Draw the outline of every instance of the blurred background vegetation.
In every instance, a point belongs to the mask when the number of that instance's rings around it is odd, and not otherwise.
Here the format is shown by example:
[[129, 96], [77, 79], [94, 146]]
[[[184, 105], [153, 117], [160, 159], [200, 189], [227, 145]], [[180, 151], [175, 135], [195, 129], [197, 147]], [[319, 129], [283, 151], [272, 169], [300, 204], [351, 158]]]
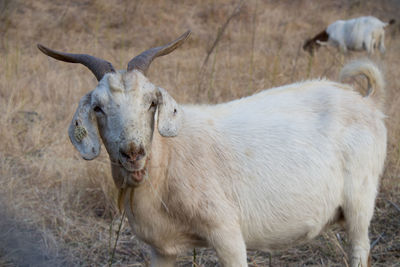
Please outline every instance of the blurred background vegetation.
[[[62, 51], [91, 54], [112, 62], [116, 68], [125, 69], [129, 60], [145, 49], [167, 43], [189, 29], [193, 32], [189, 40], [173, 54], [158, 59], [152, 64], [148, 76], [153, 83], [166, 89], [180, 103], [219, 103], [255, 93], [265, 89], [307, 79], [326, 78], [336, 80], [341, 67], [351, 59], [368, 56], [363, 52], [351, 52], [343, 56], [334, 48], [321, 48], [313, 58], [300, 49], [305, 40], [322, 30], [333, 21], [372, 14], [385, 22], [395, 18], [398, 22], [386, 29], [386, 54], [377, 53], [371, 57], [384, 72], [387, 84], [386, 120], [389, 134], [387, 161], [370, 233], [374, 266], [400, 266], [400, 167], [400, 80], [399, 76], [400, 62], [400, 0], [357, 0], [317, 1], [305, 0], [293, 1], [251, 0], [242, 2], [231, 0], [178, 1], [128, 0], [44, 1], [0, 0], [0, 236], [0, 266], [103, 266], [109, 264], [120, 220], [115, 203], [116, 190], [113, 184], [105, 149], [98, 159], [89, 162], [83, 161], [68, 140], [67, 128], [80, 98], [96, 86], [96, 80], [84, 66], [60, 63], [43, 55], [36, 47], [37, 42]], [[345, 266], [348, 260], [344, 251], [348, 248], [344, 232], [329, 231], [309, 244], [272, 254], [257, 251], [249, 252], [249, 266]], [[113, 266], [146, 266], [149, 262], [148, 247], [136, 238], [124, 220], [112, 262]], [[211, 249], [197, 249], [195, 259], [190, 251], [179, 258], [179, 266], [214, 266], [218, 263], [215, 254]]]

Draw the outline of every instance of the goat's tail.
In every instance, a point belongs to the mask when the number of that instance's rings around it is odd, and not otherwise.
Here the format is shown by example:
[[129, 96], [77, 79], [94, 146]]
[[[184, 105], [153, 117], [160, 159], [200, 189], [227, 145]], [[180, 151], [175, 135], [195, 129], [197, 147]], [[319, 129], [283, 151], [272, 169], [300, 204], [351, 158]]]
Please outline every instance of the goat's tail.
[[370, 98], [378, 107], [378, 108], [382, 110], [384, 103], [385, 96], [385, 92], [384, 87], [385, 85], [382, 73], [376, 66], [376, 65], [369, 60], [364, 59], [362, 60], [356, 60], [349, 63], [344, 66], [340, 74], [340, 80], [342, 83], [344, 79], [359, 75], [362, 75], [366, 77], [368, 81], [368, 91], [365, 97]]

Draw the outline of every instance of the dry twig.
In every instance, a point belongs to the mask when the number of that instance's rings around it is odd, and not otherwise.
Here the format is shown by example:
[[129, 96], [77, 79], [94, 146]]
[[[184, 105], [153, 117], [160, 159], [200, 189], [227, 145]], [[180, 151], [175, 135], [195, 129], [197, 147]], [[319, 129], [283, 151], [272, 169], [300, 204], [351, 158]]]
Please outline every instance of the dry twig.
[[207, 63], [211, 54], [220, 40], [228, 25], [233, 18], [239, 14], [243, 5], [244, 1], [242, 0], [241, 0], [222, 26], [222, 27], [219, 28], [217, 35], [212, 45], [208, 51], [207, 52], [206, 58], [204, 60], [201, 69], [202, 71], [204, 68], [204, 67]]

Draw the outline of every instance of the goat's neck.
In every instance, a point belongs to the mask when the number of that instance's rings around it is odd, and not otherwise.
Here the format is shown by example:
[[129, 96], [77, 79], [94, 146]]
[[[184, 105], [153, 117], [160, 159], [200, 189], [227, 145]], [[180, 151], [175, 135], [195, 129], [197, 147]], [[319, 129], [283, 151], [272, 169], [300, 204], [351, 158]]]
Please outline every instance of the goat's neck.
[[151, 190], [155, 190], [159, 193], [165, 181], [165, 177], [167, 173], [169, 157], [169, 153], [170, 155], [168, 140], [160, 135], [156, 129], [154, 132], [152, 143], [148, 171], [148, 177], [145, 183], [149, 185]]

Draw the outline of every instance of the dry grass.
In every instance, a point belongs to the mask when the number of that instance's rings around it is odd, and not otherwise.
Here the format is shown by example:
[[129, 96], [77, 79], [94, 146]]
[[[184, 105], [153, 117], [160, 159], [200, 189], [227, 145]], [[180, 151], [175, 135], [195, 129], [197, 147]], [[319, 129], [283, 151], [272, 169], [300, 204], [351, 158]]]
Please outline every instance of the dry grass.
[[[0, 67], [0, 266], [7, 266], [108, 265], [120, 220], [115, 208], [115, 192], [105, 151], [93, 162], [83, 161], [68, 140], [67, 128], [79, 99], [96, 85], [95, 79], [84, 67], [57, 62], [46, 57], [37, 50], [36, 43], [40, 42], [56, 49], [92, 54], [109, 60], [118, 68], [124, 68], [131, 57], [145, 49], [171, 40], [190, 27], [194, 33], [185, 45], [171, 55], [157, 60], [150, 70], [149, 77], [154, 83], [163, 86], [180, 102], [200, 103], [221, 102], [258, 92], [263, 89], [309, 78], [326, 77], [336, 80], [341, 66], [351, 58], [364, 57], [365, 53], [338, 54], [335, 49], [321, 49], [315, 58], [311, 58], [300, 49], [303, 41], [336, 19], [371, 14], [387, 21], [391, 18], [399, 20], [400, 3], [395, 0], [373, 1], [264, 1], [254, 0], [245, 2], [240, 13], [231, 20], [210, 56], [203, 72], [201, 66], [221, 27], [232, 13], [238, 1], [229, 0], [181, 1], [104, 1], [42, 1], [2, 0], [0, 4]], [[370, 233], [371, 241], [375, 243], [372, 251], [374, 266], [400, 266], [400, 142], [400, 81], [398, 77], [400, 66], [400, 26], [396, 24], [387, 30], [386, 39], [387, 52], [384, 56], [376, 55], [372, 58], [384, 70], [387, 82], [387, 124], [389, 131], [388, 157]], [[271, 255], [272, 266], [346, 266], [346, 235], [330, 231], [308, 244]], [[149, 258], [147, 246], [136, 239], [124, 220], [112, 266], [141, 266], [147, 264]], [[213, 250], [196, 250], [196, 266], [214, 266], [217, 261]], [[270, 259], [267, 253], [249, 252], [250, 266], [268, 266]], [[179, 266], [193, 266], [192, 252], [179, 258]]]

